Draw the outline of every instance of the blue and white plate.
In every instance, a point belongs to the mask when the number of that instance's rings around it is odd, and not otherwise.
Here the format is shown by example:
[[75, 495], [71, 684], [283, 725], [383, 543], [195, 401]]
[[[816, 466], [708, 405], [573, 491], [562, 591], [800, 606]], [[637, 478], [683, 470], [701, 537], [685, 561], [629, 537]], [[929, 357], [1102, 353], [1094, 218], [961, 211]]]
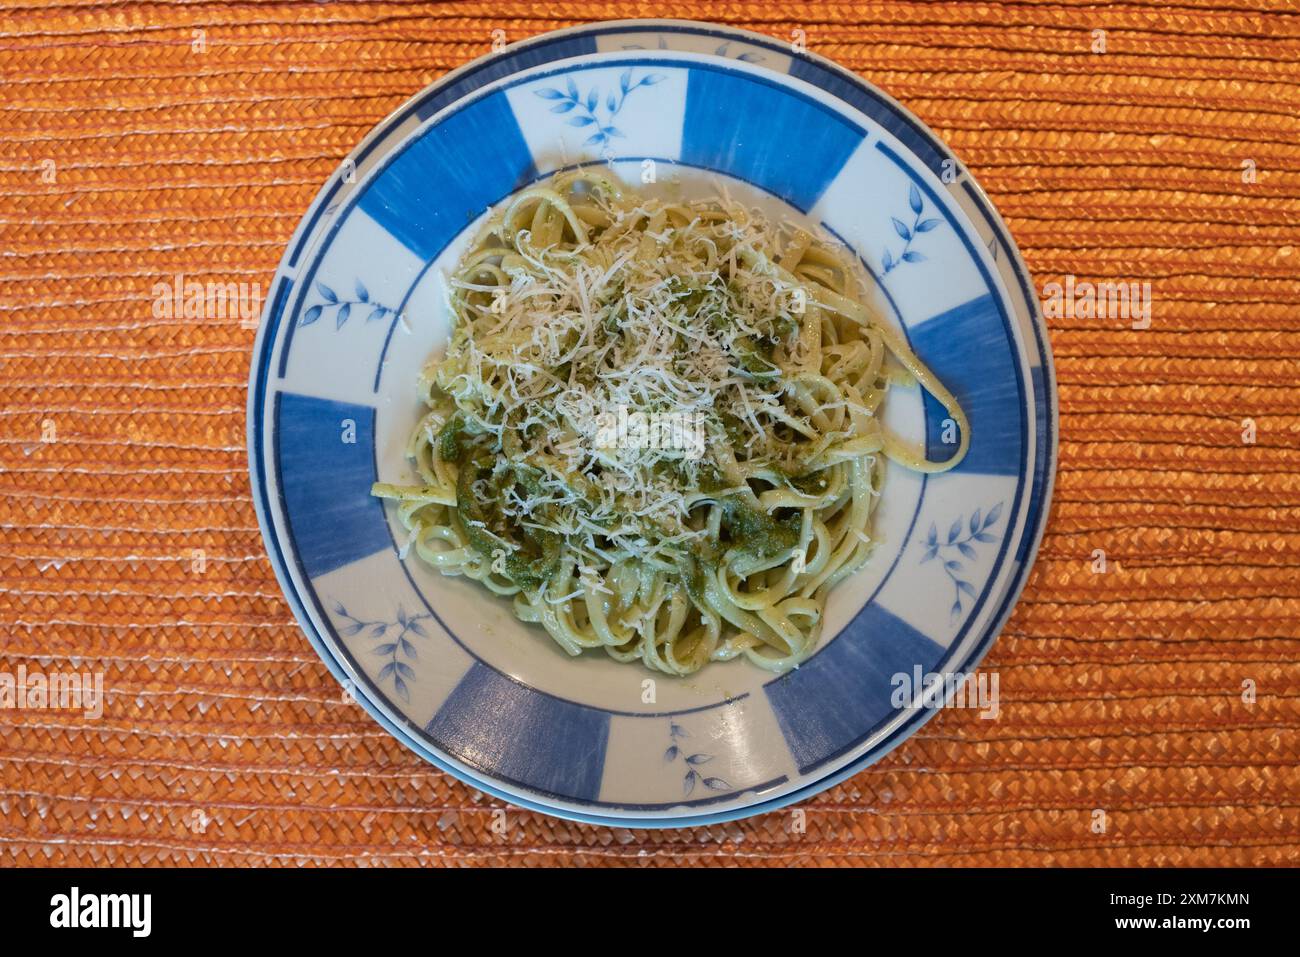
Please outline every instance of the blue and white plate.
[[[481, 59], [425, 90], [376, 128], [328, 182], [299, 226], [277, 272], [255, 349], [247, 420], [253, 490], [267, 547], [286, 595], [308, 636], [334, 673], [389, 731], [430, 761], [484, 790], [526, 807], [599, 823], [662, 826], [712, 822], [772, 809], [832, 785], [901, 743], [946, 699], [932, 675], [954, 678], [976, 668], [1017, 599], [1042, 534], [1054, 471], [1056, 408], [1050, 354], [1024, 264], [987, 198], [932, 133], [888, 97], [835, 65], [747, 32], [681, 21], [626, 21], [547, 34]], [[883, 543], [866, 568], [831, 593], [821, 647], [803, 667], [776, 678], [741, 661], [712, 665], [687, 680], [665, 677], [594, 654], [574, 660], [475, 583], [442, 577], [405, 552], [406, 532], [369, 490], [371, 482], [412, 480], [402, 449], [420, 411], [416, 373], [449, 334], [442, 282], [491, 207], [532, 181], [579, 164], [609, 164], [623, 179], [669, 195], [703, 195], [718, 189], [841, 238], [875, 280], [878, 306], [963, 403], [972, 423], [971, 451], [957, 470], [929, 478], [890, 466], [874, 526]], [[897, 390], [887, 400], [887, 422], [898, 432], [924, 437], [932, 458], [947, 458], [952, 438], [941, 407], [915, 390]]]

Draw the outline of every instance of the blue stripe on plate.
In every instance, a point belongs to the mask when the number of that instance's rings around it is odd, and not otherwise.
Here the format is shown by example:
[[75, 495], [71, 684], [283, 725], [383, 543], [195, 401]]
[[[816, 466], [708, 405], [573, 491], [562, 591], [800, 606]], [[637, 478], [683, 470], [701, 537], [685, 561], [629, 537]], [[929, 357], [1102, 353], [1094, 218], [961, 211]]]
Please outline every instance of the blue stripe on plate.
[[272, 307], [268, 315], [266, 325], [269, 330], [267, 334], [268, 338], [272, 338], [282, 318], [289, 293], [294, 282], [286, 277], [280, 279], [272, 298]]
[[[311, 579], [392, 546], [381, 503], [369, 493], [375, 479], [374, 446], [374, 408], [283, 392], [276, 395], [276, 450], [277, 477], [295, 551], [307, 576]], [[349, 420], [355, 430], [355, 442], [343, 442]]]
[[[993, 296], [986, 294], [917, 324], [910, 330], [913, 349], [960, 402], [970, 421], [971, 446], [957, 471], [975, 474], [1018, 475], [1022, 455], [1021, 414], [1016, 372], [1007, 349], [1007, 334]], [[936, 462], [949, 459], [956, 446], [943, 442], [944, 422], [948, 416], [942, 405], [927, 392], [925, 396], [927, 427], [927, 456]]]
[[810, 210], [865, 137], [865, 132], [847, 119], [812, 101], [752, 76], [706, 69], [692, 69], [689, 76], [681, 160], [684, 164], [718, 170], [764, 188], [805, 212]]
[[599, 796], [609, 732], [610, 713], [542, 694], [514, 681], [476, 661], [424, 730], [441, 746], [479, 770], [559, 797], [594, 802]]
[[831, 70], [814, 62], [795, 55], [788, 74], [828, 92], [856, 108], [886, 129], [914, 154], [937, 176], [942, 174], [942, 162], [948, 155], [935, 148], [930, 137], [881, 97]]
[[468, 93], [498, 80], [529, 68], [556, 60], [597, 53], [597, 42], [593, 34], [563, 39], [510, 53], [477, 67], [471, 67], [459, 78], [418, 105], [416, 116], [424, 121]]
[[421, 259], [431, 260], [470, 222], [501, 197], [510, 194], [537, 175], [531, 155], [504, 93], [497, 92], [474, 102], [418, 135], [367, 187], [358, 205]]
[[917, 665], [926, 672], [940, 660], [945, 649], [873, 601], [864, 608], [842, 633], [803, 665], [765, 686], [766, 693], [801, 774], [806, 774], [864, 738], [864, 733], [899, 713], [891, 704], [894, 674], [911, 674]]
[[[1036, 419], [1035, 469], [1031, 489], [1030, 501], [1040, 508], [1044, 487], [1046, 483], [1050, 452], [1048, 448], [1048, 414], [1046, 408], [1046, 383], [1044, 367], [1040, 365], [1031, 369], [1031, 377], [1033, 392], [1037, 398]], [[1024, 560], [1033, 544], [1035, 536], [1031, 525], [1026, 530], [1017, 549], [1016, 559], [1019, 563]]]

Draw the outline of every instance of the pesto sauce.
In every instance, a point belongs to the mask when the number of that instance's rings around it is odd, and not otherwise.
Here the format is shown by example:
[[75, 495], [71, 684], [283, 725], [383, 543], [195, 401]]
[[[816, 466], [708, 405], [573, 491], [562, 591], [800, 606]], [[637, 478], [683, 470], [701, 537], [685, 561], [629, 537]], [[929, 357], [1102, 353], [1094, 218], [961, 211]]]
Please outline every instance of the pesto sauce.
[[793, 548], [799, 542], [801, 521], [797, 513], [782, 519], [777, 518], [762, 510], [749, 505], [737, 496], [730, 496], [720, 501], [723, 512], [721, 525], [730, 537], [732, 544], [741, 554], [761, 561], [771, 558], [783, 551]]
[[460, 462], [465, 450], [461, 440], [467, 433], [462, 415], [458, 412], [449, 418], [438, 434], [437, 445], [438, 455], [443, 461], [454, 463]]
[[[516, 583], [526, 588], [538, 587], [553, 575], [560, 563], [561, 543], [559, 535], [553, 532], [525, 527], [520, 529], [521, 541], [509, 535], [486, 531], [492, 524], [491, 517], [474, 494], [473, 484], [480, 478], [491, 474], [491, 468], [485, 456], [462, 465], [457, 482], [457, 503], [455, 507], [471, 548], [487, 560], [494, 560], [499, 550], [508, 550], [503, 562], [506, 575]], [[533, 490], [540, 488], [537, 475], [507, 473], [508, 478], [497, 490], [503, 494], [506, 485], [516, 483]]]
[[[740, 337], [735, 341], [734, 350], [738, 364], [743, 372], [753, 378], [779, 376], [780, 370], [763, 355], [764, 350], [762, 342], [752, 337]], [[770, 344], [766, 351], [771, 354]]]

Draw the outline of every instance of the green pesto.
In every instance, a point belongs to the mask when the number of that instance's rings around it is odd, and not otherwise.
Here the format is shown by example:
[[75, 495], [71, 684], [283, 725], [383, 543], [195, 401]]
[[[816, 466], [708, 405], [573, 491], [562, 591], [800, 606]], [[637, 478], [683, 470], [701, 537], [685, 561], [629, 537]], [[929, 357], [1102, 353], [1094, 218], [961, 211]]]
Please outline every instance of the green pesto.
[[738, 416], [726, 411], [721, 411], [718, 416], [728, 437], [732, 444], [737, 446], [743, 444], [746, 437], [745, 424]]
[[753, 337], [746, 336], [736, 339], [733, 349], [738, 364], [743, 372], [754, 378], [775, 376], [780, 374], [780, 369], [769, 361], [763, 354], [764, 350], [761, 341]]
[[814, 496], [824, 493], [827, 487], [827, 480], [822, 469], [809, 472], [804, 469], [806, 460], [796, 459], [777, 463], [772, 463], [769, 467], [784, 479], [791, 488], [805, 495]]
[[462, 439], [467, 433], [462, 415], [458, 412], [450, 417], [438, 434], [437, 447], [439, 456], [443, 461], [455, 463], [460, 461], [465, 451]]
[[711, 462], [706, 462], [698, 469], [698, 484], [700, 491], [709, 494], [715, 493], [729, 487], [721, 472], [716, 465]]
[[[494, 553], [509, 545], [515, 546], [504, 558], [503, 563], [506, 575], [522, 587], [535, 589], [547, 581], [559, 566], [561, 551], [561, 537], [553, 532], [525, 527], [519, 529], [522, 541], [507, 535], [487, 531], [485, 527], [492, 525], [492, 516], [473, 493], [473, 484], [479, 478], [491, 476], [491, 465], [485, 456], [462, 465], [458, 476], [456, 510], [471, 548], [489, 561], [495, 558]], [[507, 474], [498, 491], [503, 493], [506, 485], [515, 482], [534, 492], [540, 490], [540, 481], [534, 470], [524, 468]]]
[[717, 559], [699, 559], [687, 554], [680, 569], [681, 579], [689, 597], [700, 609], [709, 607], [706, 595], [706, 573], [716, 570]]
[[819, 471], [806, 474], [787, 475], [787, 480], [791, 487], [805, 495], [814, 496], [819, 495], [826, 491], [827, 481], [823, 474]]
[[767, 512], [749, 505], [738, 496], [729, 496], [719, 501], [722, 508], [722, 527], [730, 537], [732, 544], [741, 554], [759, 560], [766, 560], [797, 545], [800, 535], [801, 520], [797, 512], [783, 519], [776, 518]]

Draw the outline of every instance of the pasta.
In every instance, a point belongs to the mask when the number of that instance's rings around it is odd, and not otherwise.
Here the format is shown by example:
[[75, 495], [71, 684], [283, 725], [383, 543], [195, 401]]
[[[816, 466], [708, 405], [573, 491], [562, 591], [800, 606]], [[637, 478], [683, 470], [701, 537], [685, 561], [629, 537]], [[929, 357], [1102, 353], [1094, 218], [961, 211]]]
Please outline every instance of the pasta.
[[[678, 676], [738, 656], [777, 673], [804, 661], [819, 642], [827, 593], [866, 562], [874, 547], [870, 526], [887, 459], [926, 473], [952, 468], [965, 456], [970, 432], [960, 405], [866, 304], [860, 277], [834, 247], [797, 228], [779, 227], [724, 195], [708, 201], [666, 202], [639, 194], [599, 171], [568, 171], [524, 190], [502, 205], [446, 283], [453, 328], [446, 355], [425, 367], [418, 386], [427, 408], [407, 447], [419, 484], [375, 484], [373, 494], [392, 501], [419, 557], [445, 575], [465, 575], [511, 601], [520, 620], [540, 624], [569, 655], [600, 647], [614, 658]], [[940, 464], [884, 428], [877, 414], [889, 386], [920, 384], [942, 403], [960, 431], [953, 457]]]

